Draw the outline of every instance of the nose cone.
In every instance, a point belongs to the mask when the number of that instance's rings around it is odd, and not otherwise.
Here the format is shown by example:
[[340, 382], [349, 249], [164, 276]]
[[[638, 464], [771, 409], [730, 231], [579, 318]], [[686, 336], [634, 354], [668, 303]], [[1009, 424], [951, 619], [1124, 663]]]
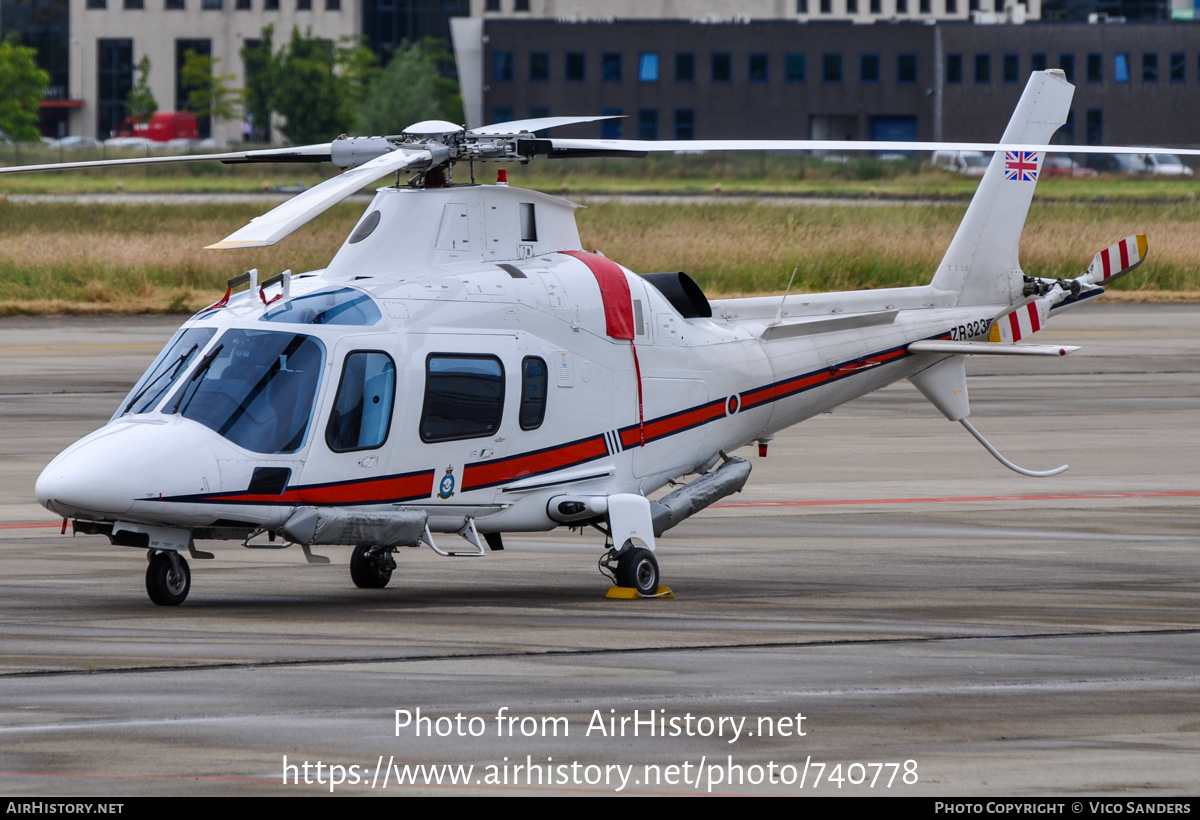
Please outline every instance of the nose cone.
[[58, 515], [111, 519], [126, 513], [139, 500], [199, 493], [219, 483], [218, 465], [207, 440], [212, 434], [202, 428], [176, 419], [169, 421], [119, 421], [92, 434], [73, 445], [52, 461], [39, 476], [35, 489], [38, 502]]

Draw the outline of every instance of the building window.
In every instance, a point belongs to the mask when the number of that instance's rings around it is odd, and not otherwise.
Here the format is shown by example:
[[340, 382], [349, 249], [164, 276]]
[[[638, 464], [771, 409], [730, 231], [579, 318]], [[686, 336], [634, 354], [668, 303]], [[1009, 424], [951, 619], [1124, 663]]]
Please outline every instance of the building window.
[[881, 0], [870, 0], [870, 13], [877, 15], [882, 13], [882, 5]]
[[833, 83], [838, 83], [842, 82], [843, 76], [843, 60], [841, 54], [824, 54], [822, 60], [822, 75], [824, 82]]
[[786, 80], [789, 82], [804, 82], [806, 78], [806, 62], [804, 53], [792, 53], [786, 55], [785, 64]]
[[657, 82], [659, 78], [659, 55], [656, 53], [645, 53], [640, 56], [638, 76], [640, 82]]
[[143, 0], [124, 0], [124, 9], [129, 10], [140, 10], [144, 8], [144, 4]]
[[820, 14], [832, 14], [832, 0], [820, 0]]
[[796, 9], [798, 14], [808, 14], [808, 0], [797, 0]]
[[980, 10], [980, 0], [968, 0], [968, 6], [970, 12], [975, 12]]
[[[193, 91], [184, 85], [184, 69], [190, 55], [212, 59], [212, 41], [208, 39], [175, 39], [175, 111], [189, 110], [188, 102]], [[197, 114], [197, 130], [201, 139], [208, 139], [211, 135], [211, 118], [206, 114]]]
[[[202, 8], [204, 10], [221, 10], [222, 6], [222, 0], [201, 0]], [[311, 0], [309, 0], [310, 4]]]
[[862, 54], [860, 60], [860, 81], [864, 83], [874, 83], [879, 81], [880, 77], [880, 58], [878, 54]]
[[1046, 70], [1048, 64], [1046, 54], [1042, 53], [1036, 53], [1031, 55], [1031, 71], [1042, 71]]
[[975, 82], [982, 84], [990, 83], [990, 54], [975, 54]]
[[694, 109], [676, 109], [674, 114], [675, 128], [675, 133], [674, 135], [676, 140], [691, 140], [695, 138], [695, 120]]
[[1019, 77], [1019, 57], [1015, 54], [1005, 54], [1003, 57], [1003, 81], [1006, 83], [1014, 83], [1018, 81]]
[[607, 52], [602, 55], [602, 79], [607, 82], [620, 82], [622, 78], [622, 55], [618, 52]]
[[1127, 53], [1119, 53], [1114, 55], [1114, 81], [1118, 83], [1127, 83], [1130, 81], [1129, 58]]
[[846, 10], [847, 14], [858, 14], [858, 0], [846, 0]]
[[994, 7], [994, 11], [997, 13], [1003, 13], [1005, 10], [1005, 0], [995, 0]]
[[566, 56], [566, 79], [569, 81], [583, 81], [585, 77], [586, 55], [581, 52], [569, 52]]
[[87, 0], [86, 5], [86, 9], [95, 9], [97, 10], [106, 8], [106, 0]]
[[677, 53], [675, 57], [675, 80], [678, 82], [690, 82], [694, 81], [695, 73], [695, 56], [691, 53]]
[[949, 15], [953, 15], [957, 14], [957, 0], [945, 0], [945, 14]]
[[530, 12], [530, 4], [529, 0], [515, 0], [514, 5], [514, 12]]
[[712, 80], [715, 82], [727, 82], [731, 80], [731, 55], [728, 53], [714, 53], [712, 56]]
[[499, 123], [512, 121], [514, 118], [512, 106], [495, 106], [493, 113], [493, 123]]
[[931, 0], [919, 0], [919, 13], [924, 14], [931, 14]]
[[963, 60], [961, 54], [949, 54], [946, 58], [946, 83], [961, 83], [963, 75]]
[[1102, 111], [1099, 109], [1089, 109], [1086, 114], [1086, 141], [1088, 145], [1101, 145], [1103, 142], [1102, 125]]
[[1075, 79], [1075, 62], [1074, 55], [1069, 53], [1064, 53], [1059, 55], [1059, 66], [1063, 71], [1068, 82], [1074, 83]]
[[264, 5], [263, 7], [265, 11], [278, 11], [280, 8], [280, 0], [264, 0]]
[[768, 78], [768, 56], [765, 54], [749, 54], [748, 75], [749, 82], [767, 82]]
[[1086, 58], [1087, 64], [1087, 78], [1088, 82], [1103, 82], [1103, 56], [1099, 53], [1089, 53]]
[[[312, 0], [297, 0], [297, 6], [296, 4], [297, 11], [312, 11]], [[206, 0], [207, 3], [210, 0]]]
[[549, 80], [549, 56], [548, 52], [537, 51], [530, 54], [530, 81], [545, 81]]
[[622, 108], [605, 107], [601, 111], [602, 116], [615, 118], [602, 121], [601, 126], [601, 139], [623, 139], [623, 120], [618, 118], [622, 115]]
[[1075, 114], [1074, 109], [1070, 109], [1064, 124], [1057, 133], [1057, 141], [1061, 144], [1075, 144]]
[[917, 80], [917, 55], [913, 54], [899, 54], [897, 60], [897, 79], [899, 83], [906, 84], [915, 83]]
[[131, 39], [98, 39], [97, 44], [97, 72], [98, 88], [96, 136], [102, 139], [116, 136], [125, 118], [126, 101], [133, 86], [134, 65]]
[[493, 53], [493, 81], [501, 82], [513, 80], [514, 73], [513, 68], [513, 54], [509, 51], [498, 51]]
[[[235, 0], [235, 9], [239, 11], [244, 10], [248, 11], [252, 10], [252, 5], [251, 0]], [[329, 0], [326, 0], [327, 8]]]
[[907, 0], [896, 0], [896, 14], [907, 14], [908, 10]]
[[658, 139], [658, 109], [639, 109], [638, 114], [638, 140], [654, 141]]
[[165, 10], [185, 10], [185, 0], [165, 0], [165, 4], [164, 6]]
[[1143, 82], [1158, 82], [1158, 56], [1156, 52], [1147, 52], [1143, 54], [1143, 63], [1142, 76]]
[[1186, 57], [1184, 53], [1178, 52], [1170, 54], [1170, 80], [1173, 82], [1183, 82], [1185, 79], [1186, 65]]
[[486, 0], [486, 5], [485, 10], [489, 12], [497, 12], [501, 10], [500, 0]]

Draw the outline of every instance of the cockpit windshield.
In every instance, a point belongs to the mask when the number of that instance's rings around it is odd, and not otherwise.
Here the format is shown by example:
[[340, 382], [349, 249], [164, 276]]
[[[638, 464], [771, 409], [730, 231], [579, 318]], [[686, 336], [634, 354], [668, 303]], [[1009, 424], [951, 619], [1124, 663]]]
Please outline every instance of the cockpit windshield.
[[180, 376], [188, 369], [216, 332], [215, 328], [193, 328], [181, 329], [164, 348], [124, 400], [116, 417], [146, 413], [154, 409]]
[[210, 428], [233, 443], [251, 451], [264, 454], [292, 453], [303, 445], [311, 417], [322, 370], [324, 348], [314, 337], [285, 332], [232, 329], [221, 336], [217, 344], [198, 364], [189, 380], [163, 407], [164, 413], [176, 413]]
[[265, 313], [262, 317], [262, 321], [298, 324], [371, 326], [380, 321], [382, 316], [374, 302], [366, 293], [353, 289], [344, 287], [332, 290], [324, 290], [291, 299]]

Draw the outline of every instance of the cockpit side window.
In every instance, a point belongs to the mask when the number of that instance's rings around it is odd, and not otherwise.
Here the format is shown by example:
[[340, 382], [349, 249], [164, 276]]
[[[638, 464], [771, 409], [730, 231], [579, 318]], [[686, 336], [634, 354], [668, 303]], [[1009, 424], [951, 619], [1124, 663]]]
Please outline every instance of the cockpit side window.
[[424, 404], [420, 424], [420, 438], [427, 443], [494, 435], [499, 429], [502, 417], [504, 393], [504, 368], [498, 357], [486, 355], [430, 354], [428, 358]]
[[393, 410], [396, 373], [394, 362], [388, 354], [380, 351], [355, 351], [346, 356], [341, 379], [325, 433], [327, 445], [334, 453], [378, 448], [386, 442]]
[[236, 445], [257, 453], [268, 454], [293, 453], [303, 446], [321, 376], [324, 354], [322, 344], [313, 337], [285, 332], [232, 329], [221, 336], [196, 367], [188, 381], [168, 401], [162, 412], [179, 414], [213, 430]]
[[135, 415], [149, 412], [155, 409], [163, 397], [196, 360], [217, 331], [213, 327], [193, 327], [180, 330], [160, 353], [122, 403], [116, 416]]

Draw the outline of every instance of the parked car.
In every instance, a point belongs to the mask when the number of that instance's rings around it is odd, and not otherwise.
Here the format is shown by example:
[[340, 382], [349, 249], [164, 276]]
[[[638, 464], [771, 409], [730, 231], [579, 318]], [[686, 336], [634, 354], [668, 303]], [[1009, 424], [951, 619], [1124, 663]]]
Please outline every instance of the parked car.
[[970, 176], [982, 176], [986, 171], [991, 158], [990, 155], [977, 151], [936, 151], [932, 157], [932, 164], [945, 170]]
[[1195, 173], [1191, 168], [1183, 164], [1180, 158], [1173, 154], [1146, 154], [1142, 156], [1144, 165], [1144, 173], [1154, 176], [1191, 176]]
[[1044, 176], [1079, 177], [1092, 177], [1097, 176], [1097, 171], [1082, 165], [1066, 154], [1048, 153], [1043, 160], [1041, 171]]

